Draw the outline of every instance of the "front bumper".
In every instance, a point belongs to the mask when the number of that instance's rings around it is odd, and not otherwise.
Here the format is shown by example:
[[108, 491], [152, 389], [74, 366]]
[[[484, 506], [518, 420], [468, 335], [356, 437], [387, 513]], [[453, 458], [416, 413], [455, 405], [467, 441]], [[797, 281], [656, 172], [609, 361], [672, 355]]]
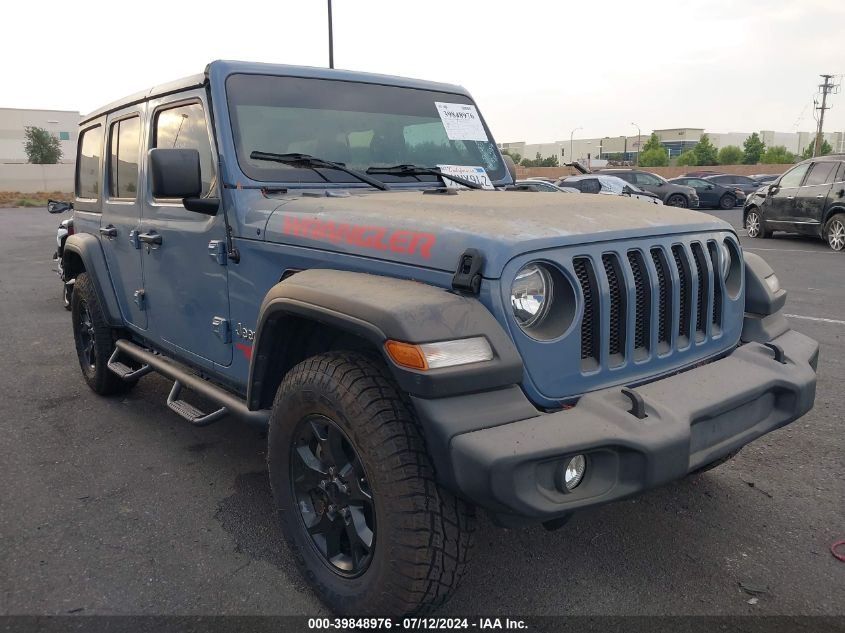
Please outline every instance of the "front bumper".
[[[640, 420], [631, 413], [632, 403], [617, 386], [584, 395], [573, 408], [546, 414], [536, 411], [526, 418], [527, 408], [514, 400], [519, 390], [460, 396], [433, 405], [415, 401], [430, 444], [446, 450], [434, 459], [443, 483], [463, 497], [507, 521], [508, 517], [544, 521], [565, 515], [574, 510], [617, 500], [677, 479], [730, 453], [761, 436], [797, 419], [812, 408], [815, 396], [818, 343], [790, 329], [771, 341], [783, 352], [782, 362], [767, 344], [749, 342], [735, 349], [729, 356], [635, 388], [645, 403], [646, 418]], [[583, 482], [573, 492], [563, 493], [555, 485], [555, 474], [568, 456], [586, 454], [587, 469]], [[445, 437], [445, 428], [472, 426], [465, 418], [471, 411], [474, 416], [487, 416], [489, 423], [485, 427]]]

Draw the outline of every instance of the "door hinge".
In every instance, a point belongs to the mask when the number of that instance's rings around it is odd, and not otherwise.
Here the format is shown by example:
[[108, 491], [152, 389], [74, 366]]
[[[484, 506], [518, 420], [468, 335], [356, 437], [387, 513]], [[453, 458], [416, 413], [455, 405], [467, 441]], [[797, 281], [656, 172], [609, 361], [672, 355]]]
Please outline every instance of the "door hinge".
[[146, 307], [145, 293], [145, 289], [139, 289], [134, 292], [134, 296], [133, 301], [138, 306], [139, 310], [144, 311]]
[[140, 249], [139, 230], [134, 229], [129, 232], [129, 241], [135, 249]]
[[225, 266], [227, 262], [227, 249], [225, 241], [219, 240], [211, 240], [208, 245], [208, 255], [221, 266]]
[[214, 316], [212, 320], [212, 330], [223, 343], [227, 344], [231, 342], [231, 331], [229, 321], [222, 317]]
[[461, 256], [459, 263], [452, 282], [452, 288], [456, 290], [479, 294], [482, 277], [481, 271], [484, 263], [484, 256], [476, 249], [467, 249]]

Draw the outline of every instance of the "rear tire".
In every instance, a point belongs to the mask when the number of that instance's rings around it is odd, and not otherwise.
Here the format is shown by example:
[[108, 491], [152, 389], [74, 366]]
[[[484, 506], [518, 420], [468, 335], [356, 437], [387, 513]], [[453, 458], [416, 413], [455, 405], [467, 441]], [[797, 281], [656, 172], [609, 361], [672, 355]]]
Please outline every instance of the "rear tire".
[[399, 616], [425, 612], [445, 602], [455, 590], [465, 570], [474, 528], [474, 509], [438, 486], [422, 434], [410, 404], [403, 398], [381, 360], [354, 352], [329, 352], [304, 360], [287, 374], [277, 392], [270, 419], [268, 438], [268, 466], [271, 485], [285, 538], [301, 573], [322, 601], [339, 615]]
[[829, 247], [833, 250], [839, 252], [845, 250], [845, 214], [836, 214], [826, 223], [824, 235]]
[[85, 381], [92, 390], [101, 395], [109, 395], [125, 391], [133, 386], [135, 382], [126, 382], [108, 369], [107, 362], [115, 348], [114, 332], [106, 320], [96, 292], [87, 273], [80, 273], [76, 278], [71, 297], [71, 307], [74, 338], [79, 361]]

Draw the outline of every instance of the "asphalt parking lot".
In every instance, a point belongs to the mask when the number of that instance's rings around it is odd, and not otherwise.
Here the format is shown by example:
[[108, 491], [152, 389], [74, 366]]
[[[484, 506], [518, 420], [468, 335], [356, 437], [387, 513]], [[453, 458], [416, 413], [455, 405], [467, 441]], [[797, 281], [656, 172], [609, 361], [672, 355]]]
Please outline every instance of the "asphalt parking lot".
[[[82, 380], [73, 348], [69, 313], [62, 308], [60, 286], [50, 261], [58, 219], [39, 209], [0, 209], [0, 336], [3, 352], [0, 380], [0, 614], [321, 614], [325, 612], [295, 571], [274, 520], [264, 462], [265, 436], [261, 430], [230, 421], [204, 429], [192, 428], [166, 408], [169, 383], [156, 376], [146, 377], [129, 395], [105, 400], [90, 392]], [[746, 447], [736, 459], [704, 475], [689, 478], [628, 501], [581, 513], [559, 532], [499, 530], [481, 516], [473, 558], [466, 580], [442, 614], [525, 615], [568, 614], [803, 614], [845, 615], [845, 565], [830, 555], [830, 543], [845, 538], [845, 438], [841, 413], [845, 407], [845, 254], [830, 252], [822, 242], [799, 238], [743, 240], [744, 247], [767, 258], [790, 293], [787, 308], [793, 327], [821, 341], [817, 406], [807, 417]], [[737, 224], [742, 211], [714, 212]]]

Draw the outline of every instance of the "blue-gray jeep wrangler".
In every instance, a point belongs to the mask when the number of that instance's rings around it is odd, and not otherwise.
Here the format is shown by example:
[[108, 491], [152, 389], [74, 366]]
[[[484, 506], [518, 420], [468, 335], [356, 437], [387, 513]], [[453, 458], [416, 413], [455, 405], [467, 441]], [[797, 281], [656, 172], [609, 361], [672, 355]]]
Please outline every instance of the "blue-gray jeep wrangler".
[[[782, 311], [787, 293], [760, 257], [744, 254], [731, 226], [709, 215], [612, 197], [506, 191], [513, 177], [469, 94], [457, 86], [343, 71], [216, 61], [203, 74], [154, 88], [99, 109], [81, 123], [77, 162], [74, 235], [67, 240], [62, 261], [67, 281], [74, 281], [71, 320], [84, 379], [99, 395], [123, 391], [152, 371], [174, 380], [167, 406], [198, 427], [232, 416], [268, 426], [268, 469], [283, 531], [304, 576], [323, 600], [338, 613], [392, 615], [422, 612], [443, 602], [457, 586], [467, 562], [476, 506], [507, 527], [533, 521], [558, 527], [577, 509], [617, 500], [722, 462], [757, 437], [793, 421], [813, 407], [818, 343], [790, 329]], [[182, 398], [184, 389], [203, 395], [217, 410], [202, 411]]]

